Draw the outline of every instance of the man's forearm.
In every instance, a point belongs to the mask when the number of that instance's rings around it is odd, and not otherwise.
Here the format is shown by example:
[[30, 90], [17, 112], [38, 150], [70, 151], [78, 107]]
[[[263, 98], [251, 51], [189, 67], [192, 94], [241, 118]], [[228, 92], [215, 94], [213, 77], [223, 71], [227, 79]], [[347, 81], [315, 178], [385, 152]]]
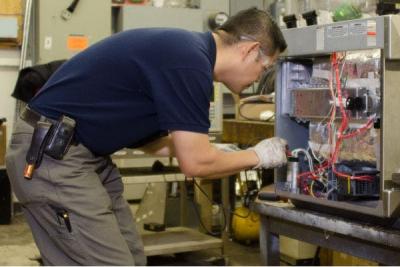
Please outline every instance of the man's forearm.
[[[219, 178], [238, 173], [243, 170], [251, 168], [257, 165], [258, 161], [258, 158], [254, 151], [250, 151], [226, 152], [221, 151], [215, 148], [210, 148], [210, 151], [201, 156], [201, 155], [193, 159], [194, 165], [186, 174], [194, 174], [191, 176], [206, 178]], [[186, 171], [183, 166], [183, 171]]]

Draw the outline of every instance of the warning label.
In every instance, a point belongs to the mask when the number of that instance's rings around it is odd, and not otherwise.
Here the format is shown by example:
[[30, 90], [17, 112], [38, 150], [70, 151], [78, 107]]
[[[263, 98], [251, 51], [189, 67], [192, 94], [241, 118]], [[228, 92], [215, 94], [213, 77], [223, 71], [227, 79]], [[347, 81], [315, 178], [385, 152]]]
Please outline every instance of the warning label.
[[348, 25], [346, 24], [342, 25], [338, 25], [330, 26], [327, 27], [327, 38], [342, 38], [347, 37], [349, 33], [348, 32]]
[[69, 35], [67, 38], [67, 46], [68, 50], [75, 51], [80, 51], [85, 49], [88, 47], [89, 43], [88, 37], [83, 35]]

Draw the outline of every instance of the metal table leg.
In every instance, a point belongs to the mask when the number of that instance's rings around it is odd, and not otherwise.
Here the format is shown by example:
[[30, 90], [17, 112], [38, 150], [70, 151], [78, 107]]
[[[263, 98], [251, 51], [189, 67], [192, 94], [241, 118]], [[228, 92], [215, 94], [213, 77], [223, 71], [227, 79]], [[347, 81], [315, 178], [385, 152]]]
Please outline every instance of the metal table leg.
[[264, 216], [260, 216], [261, 223], [260, 234], [260, 247], [261, 259], [262, 265], [269, 266], [280, 266], [280, 256], [279, 239], [279, 235], [274, 233], [270, 232], [269, 225], [269, 221], [268, 217]]

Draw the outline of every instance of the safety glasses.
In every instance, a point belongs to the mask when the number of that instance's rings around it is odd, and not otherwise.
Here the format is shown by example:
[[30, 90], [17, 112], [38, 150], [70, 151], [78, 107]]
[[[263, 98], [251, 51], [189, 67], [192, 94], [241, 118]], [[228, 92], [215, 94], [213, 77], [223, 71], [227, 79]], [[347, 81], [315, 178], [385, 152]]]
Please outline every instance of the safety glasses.
[[[272, 57], [266, 55], [260, 47], [258, 49], [258, 54], [259, 52], [258, 58], [261, 62], [265, 72], [269, 71], [273, 66], [273, 62]], [[242, 35], [240, 38], [240, 40], [248, 41], [252, 41], [259, 42], [256, 38], [249, 36], [245, 35], [247, 36]]]

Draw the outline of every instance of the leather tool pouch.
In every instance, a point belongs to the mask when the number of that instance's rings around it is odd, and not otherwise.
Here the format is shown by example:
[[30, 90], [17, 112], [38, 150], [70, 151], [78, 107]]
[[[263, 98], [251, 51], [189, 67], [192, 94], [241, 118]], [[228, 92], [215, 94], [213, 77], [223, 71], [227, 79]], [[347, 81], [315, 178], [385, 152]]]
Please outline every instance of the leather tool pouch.
[[75, 124], [75, 120], [64, 115], [55, 123], [54, 123], [48, 136], [46, 144], [44, 149], [44, 153], [57, 160], [61, 160], [67, 152], [73, 140]]
[[35, 165], [35, 169], [39, 167], [42, 159], [44, 149], [50, 129], [51, 129], [52, 125], [52, 123], [39, 121], [37, 123], [33, 133], [30, 147], [26, 156], [26, 160], [27, 164], [31, 164]]

